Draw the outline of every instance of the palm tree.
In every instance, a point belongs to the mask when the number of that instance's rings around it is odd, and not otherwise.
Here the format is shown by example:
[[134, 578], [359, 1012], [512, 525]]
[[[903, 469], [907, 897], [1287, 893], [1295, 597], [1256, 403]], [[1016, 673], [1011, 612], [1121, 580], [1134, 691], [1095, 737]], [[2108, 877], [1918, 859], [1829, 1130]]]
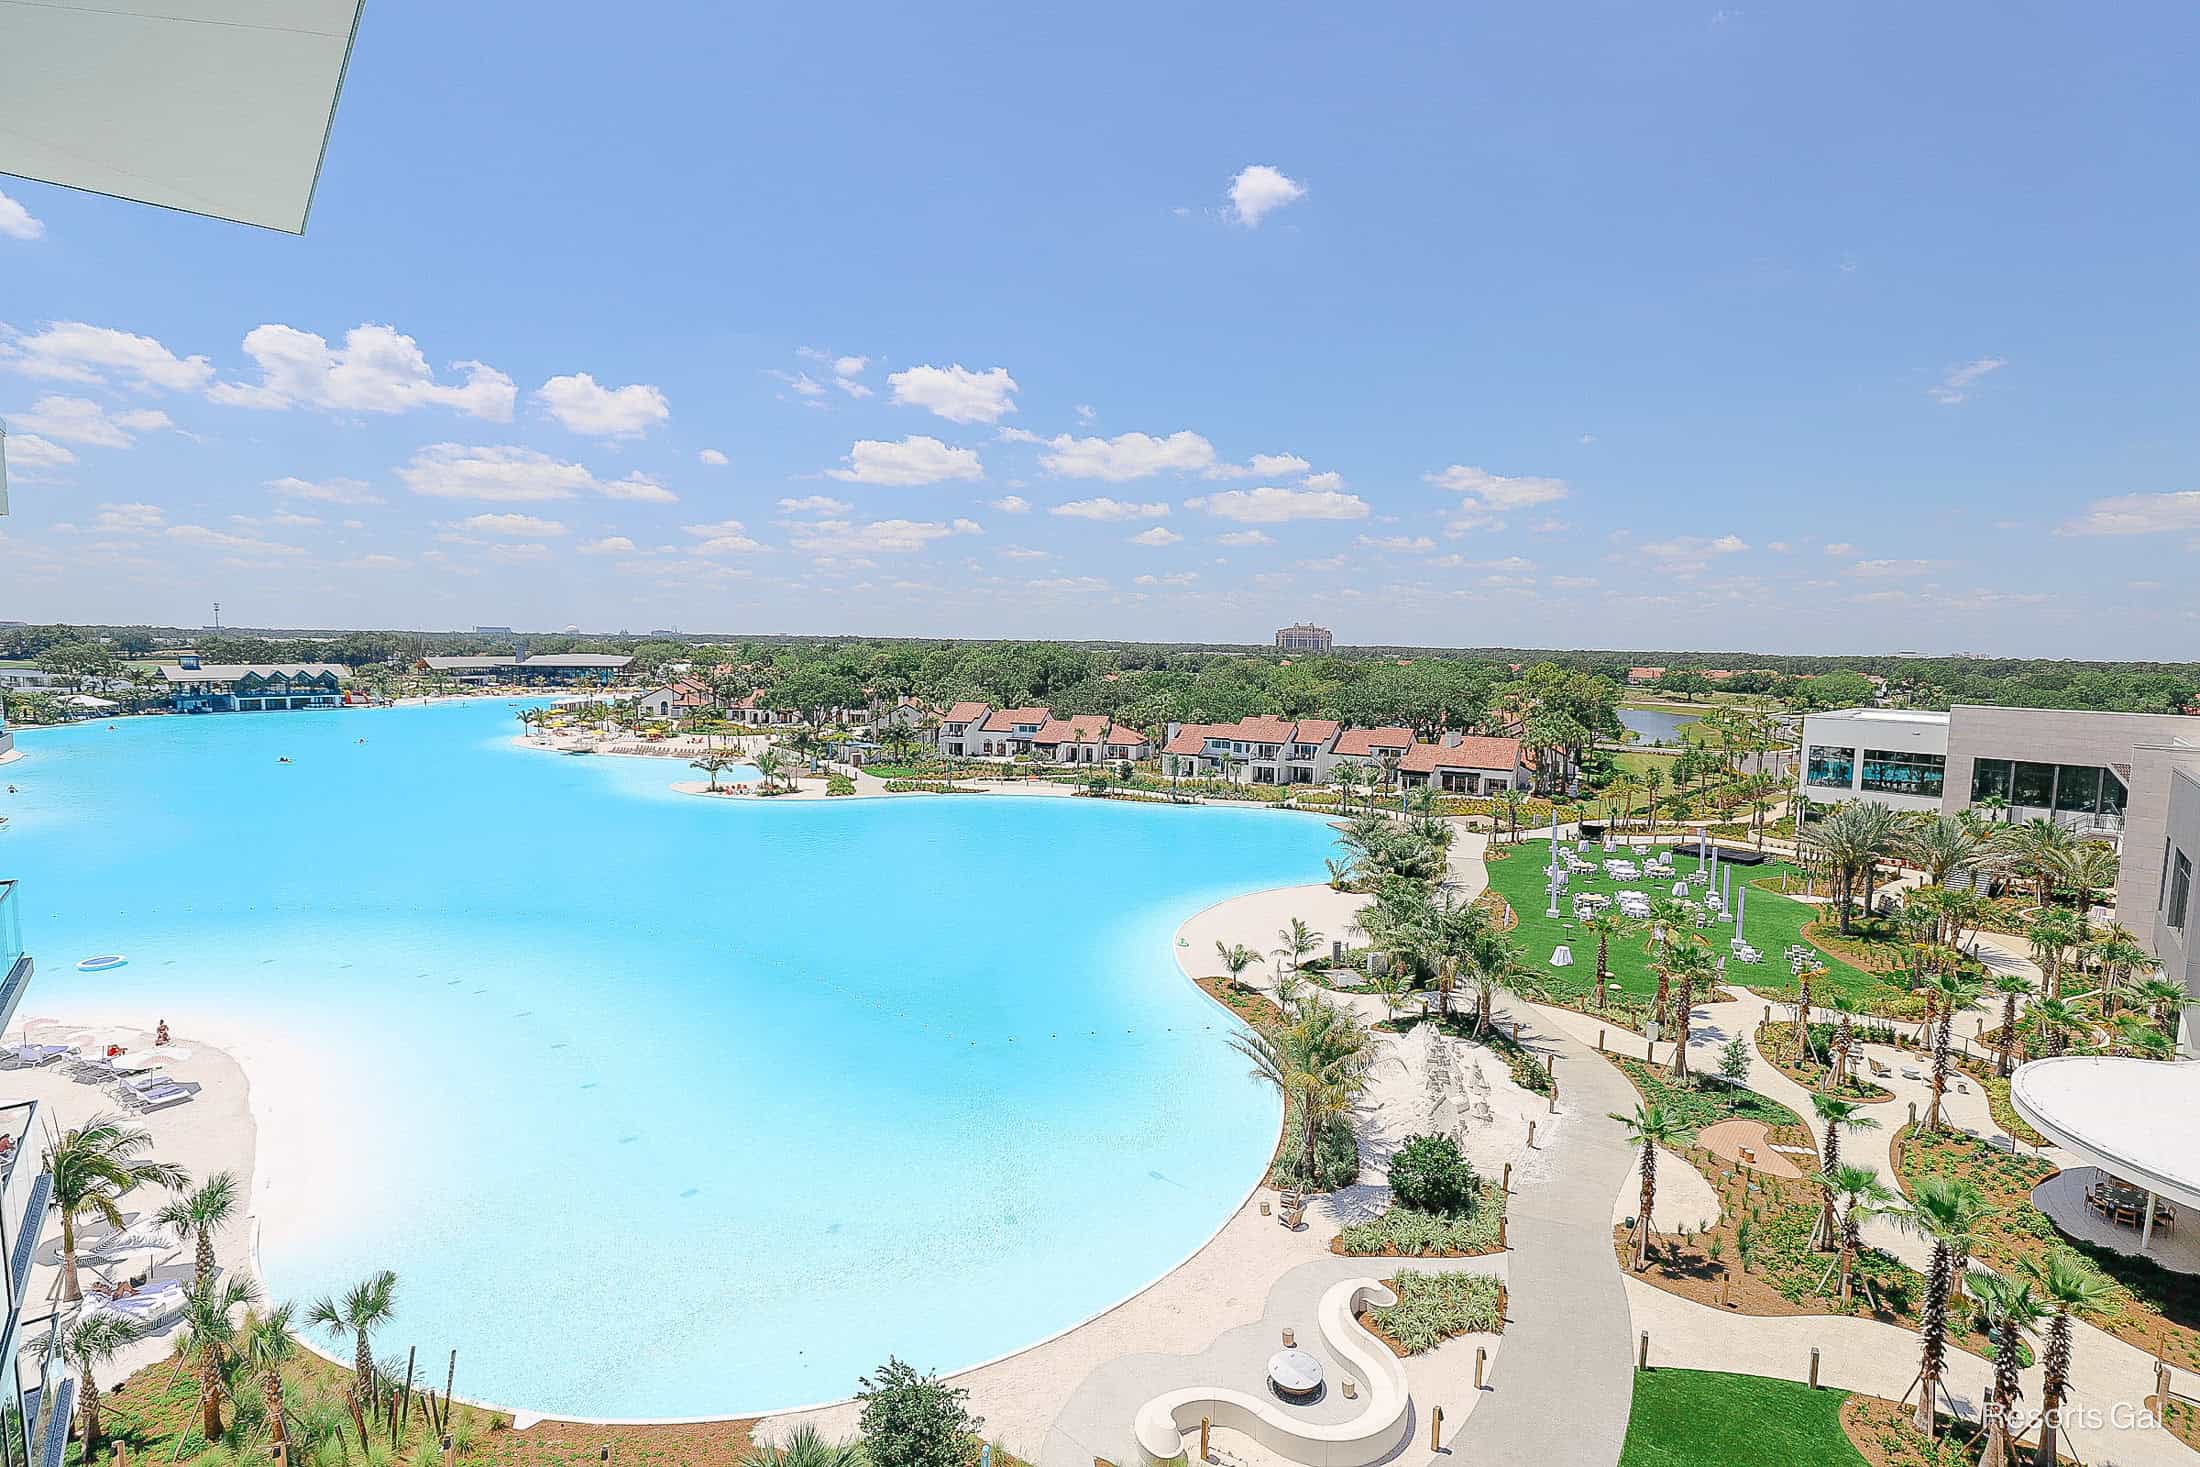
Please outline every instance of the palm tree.
[[1645, 808], [1648, 835], [1654, 842], [1656, 833], [1657, 802], [1664, 779], [1663, 772], [1654, 765], [1642, 771], [1640, 777], [1645, 793]]
[[1997, 1073], [2005, 1078], [2014, 1070], [2018, 1034], [2016, 1022], [2018, 1000], [2033, 993], [2032, 982], [2020, 973], [2006, 971], [1995, 974], [1991, 990], [2002, 998], [2002, 1034], [1997, 1061]]
[[2099, 1311], [2112, 1306], [2116, 1286], [2073, 1249], [2065, 1247], [2051, 1253], [2044, 1267], [2032, 1260], [2023, 1261], [2023, 1269], [2052, 1309], [2041, 1359], [2042, 1370], [2040, 1438], [2036, 1460], [2040, 1467], [2057, 1467], [2056, 1436], [2062, 1407], [2068, 1394], [2073, 1342], [2072, 1316], [2077, 1313]]
[[100, 1390], [95, 1374], [117, 1354], [142, 1336], [137, 1325], [120, 1313], [104, 1311], [80, 1315], [67, 1326], [62, 1338], [62, 1353], [79, 1377], [79, 1403], [82, 1413], [80, 1460], [88, 1462], [96, 1461], [102, 1432]]
[[757, 1442], [740, 1458], [739, 1467], [864, 1467], [867, 1459], [860, 1444], [856, 1442], [838, 1443], [828, 1440], [812, 1425], [805, 1423], [792, 1430], [784, 1446]]
[[1708, 988], [1716, 977], [1716, 961], [1706, 947], [1690, 942], [1668, 949], [1665, 962], [1678, 985], [1674, 1015], [1674, 1051], [1672, 1073], [1674, 1080], [1685, 1079], [1688, 1073], [1688, 1049], [1692, 1028], [1694, 1000], [1699, 982]]
[[1656, 1190], [1657, 1151], [1659, 1147], [1676, 1148], [1685, 1147], [1693, 1141], [1695, 1132], [1678, 1113], [1655, 1104], [1639, 1104], [1632, 1116], [1610, 1113], [1610, 1118], [1619, 1122], [1626, 1129], [1629, 1142], [1641, 1148], [1638, 1169], [1640, 1183], [1634, 1268], [1639, 1272], [1648, 1267], [1648, 1252]]
[[1943, 971], [1934, 974], [1928, 986], [1936, 1001], [1940, 1016], [1934, 1037], [1933, 1064], [1930, 1080], [1930, 1104], [1921, 1130], [1934, 1132], [1943, 1128], [1943, 1099], [1948, 1083], [1952, 1059], [1951, 1044], [1952, 1021], [1956, 1012], [1969, 1006], [1980, 997], [1981, 987], [1965, 975]]
[[257, 1291], [246, 1281], [234, 1278], [193, 1290], [186, 1296], [176, 1350], [197, 1376], [202, 1435], [210, 1445], [222, 1436], [221, 1405], [227, 1386], [237, 1367], [237, 1334], [230, 1319], [236, 1310], [256, 1303]]
[[1351, 762], [1343, 762], [1334, 769], [1332, 779], [1338, 788], [1340, 805], [1347, 809], [1351, 807], [1363, 782], [1363, 772], [1358, 764]]
[[2133, 991], [2134, 1000], [2145, 1005], [2158, 1027], [2174, 1043], [2176, 1039], [2181, 1008], [2191, 999], [2183, 985], [2177, 981], [2157, 976], [2136, 985]]
[[299, 1348], [291, 1330], [294, 1305], [286, 1303], [263, 1315], [248, 1316], [242, 1331], [242, 1362], [247, 1372], [258, 1381], [273, 1443], [278, 1449], [278, 1460], [287, 1460], [288, 1438], [283, 1399], [283, 1369], [297, 1357]]
[[1837, 991], [1829, 1005], [1839, 1018], [1833, 1040], [1831, 1061], [1823, 1084], [1837, 1089], [1851, 1078], [1855, 1037], [1855, 1020], [1865, 1009], [1847, 993]]
[[1633, 810], [1635, 794], [1644, 787], [1641, 779], [1631, 771], [1623, 770], [1608, 782], [1607, 791], [1617, 795], [1621, 803], [1614, 806], [1615, 827], [1624, 830], [1627, 814]]
[[178, 1240], [196, 1243], [194, 1287], [205, 1287], [215, 1273], [214, 1237], [231, 1220], [242, 1200], [237, 1176], [225, 1170], [213, 1174], [191, 1191], [174, 1197], [153, 1216], [155, 1222], [175, 1233]]
[[1838, 1297], [1845, 1304], [1851, 1299], [1854, 1261], [1861, 1250], [1861, 1227], [1871, 1217], [1893, 1215], [1897, 1198], [1870, 1166], [1844, 1165], [1829, 1171], [1821, 1171], [1814, 1180], [1831, 1196], [1838, 1199], [1839, 1282]]
[[2036, 999], [2025, 1012], [2041, 1037], [2042, 1047], [2049, 1056], [2059, 1056], [2066, 1052], [2070, 1035], [2086, 1032], [2089, 1027], [2083, 1014], [2070, 1001], [2057, 997]]
[[2016, 1450], [2014, 1423], [2021, 1394], [2022, 1336], [2033, 1330], [2046, 1314], [2028, 1282], [1985, 1274], [1973, 1281], [1973, 1289], [1982, 1310], [1993, 1346], [1993, 1376], [1985, 1405], [1983, 1425], [1987, 1440], [1980, 1467], [2007, 1467]]
[[2081, 908], [2090, 905], [2098, 891], [2116, 885], [2120, 863], [2114, 848], [2100, 840], [2085, 840], [2077, 843], [2058, 864], [2057, 873], [2060, 884], [2074, 891]]
[[1507, 844], [1517, 843], [1519, 836], [1519, 817], [1528, 800], [1528, 796], [1522, 791], [1508, 786], [1493, 797], [1497, 809], [1502, 812], [1506, 822], [1507, 834]]
[[1615, 907], [1602, 910], [1583, 920], [1582, 927], [1595, 935], [1597, 942], [1595, 967], [1598, 1011], [1603, 1012], [1606, 1006], [1611, 973], [1608, 960], [1610, 942], [1616, 937], [1623, 937], [1633, 930], [1633, 921]]
[[393, 1317], [397, 1274], [385, 1269], [352, 1286], [339, 1300], [326, 1295], [311, 1306], [306, 1316], [308, 1325], [321, 1328], [339, 1341], [348, 1331], [354, 1339], [354, 1389], [360, 1410], [371, 1412], [375, 1399], [371, 1334]]
[[118, 1199], [147, 1182], [176, 1190], [190, 1184], [188, 1172], [179, 1166], [142, 1157], [154, 1142], [149, 1132], [126, 1124], [120, 1117], [101, 1114], [49, 1141], [44, 1163], [52, 1181], [52, 1197], [61, 1217], [61, 1247], [65, 1286], [64, 1302], [73, 1303], [83, 1298], [77, 1263], [77, 1222], [94, 1216], [116, 1230], [125, 1226]]
[[764, 790], [769, 792], [781, 776], [785, 767], [783, 759], [775, 750], [767, 747], [759, 752], [752, 763], [757, 770]]
[[1242, 944], [1228, 945], [1217, 939], [1215, 946], [1220, 961], [1228, 974], [1233, 986], [1243, 986], [1242, 976], [1246, 970], [1259, 960], [1258, 954]]
[[1959, 1266], [1976, 1244], [1980, 1223], [1994, 1211], [1974, 1184], [1939, 1175], [1923, 1178], [1916, 1187], [1909, 1210], [1894, 1215], [1897, 1223], [1931, 1243], [1931, 1257], [1926, 1276], [1926, 1291], [1919, 1315], [1920, 1348], [1919, 1399], [1912, 1423], [1929, 1438], [1936, 1429], [1934, 1401], [1945, 1371], [1948, 1312]]
[[1329, 1118], [1346, 1113], [1364, 1092], [1375, 1053], [1372, 1037], [1351, 1012], [1316, 995], [1298, 1007], [1282, 1021], [1233, 1035], [1231, 1045], [1254, 1063], [1253, 1075], [1273, 1085], [1288, 1103], [1297, 1102], [1302, 1131], [1300, 1167], [1303, 1180], [1311, 1187], [1318, 1179], [1318, 1148], [1321, 1131]]
[[708, 791], [715, 793], [719, 790], [718, 775], [738, 761], [724, 752], [710, 751], [690, 762], [689, 767], [706, 773], [708, 777]]
[[2084, 957], [2102, 973], [2101, 989], [2104, 1015], [2113, 1014], [2116, 1002], [2128, 995], [2131, 975], [2151, 962], [2149, 951], [2137, 942], [2135, 934], [2119, 923], [2111, 923], [2097, 930], [2085, 949]]
[[2038, 913], [2027, 927], [2026, 933], [2034, 959], [2042, 969], [2045, 992], [2053, 998], [2062, 994], [2065, 956], [2068, 950], [2085, 944], [2089, 935], [2088, 925], [2082, 915], [2064, 908], [2046, 908]]
[[1958, 816], [1933, 815], [1902, 835], [1899, 849], [1904, 858], [1924, 871], [1930, 885], [1944, 888], [1953, 876], [1969, 873], [1984, 856], [1985, 839], [1979, 832]]
[[1814, 1092], [1811, 1098], [1813, 1110], [1823, 1129], [1826, 1138], [1820, 1152], [1824, 1171], [1831, 1173], [1841, 1169], [1840, 1133], [1843, 1126], [1853, 1131], [1863, 1131], [1879, 1128], [1879, 1121], [1865, 1112], [1863, 1103]]
[[2038, 903], [2048, 905], [2059, 873], [2066, 869], [2077, 840], [2072, 832], [2048, 819], [2037, 818], [2023, 822], [2003, 824], [1993, 835], [1989, 848], [1996, 863], [2012, 876], [2031, 879]]
[[1812, 859], [1824, 865], [1833, 875], [1840, 930], [1845, 934], [1851, 932], [1857, 884], [1863, 883], [1863, 905], [1869, 910], [1880, 862], [1894, 850], [1899, 828], [1894, 812], [1883, 806], [1854, 800], [1838, 805], [1831, 813], [1801, 833], [1800, 843]]
[[1667, 1009], [1671, 975], [1667, 954], [1676, 946], [1700, 941], [1694, 922], [1694, 914], [1681, 902], [1668, 896], [1651, 902], [1649, 918], [1649, 947], [1657, 980], [1652, 1018], [1662, 1025], [1669, 1021]]
[[1301, 969], [1307, 956], [1319, 951], [1323, 935], [1311, 929], [1303, 919], [1293, 917], [1288, 927], [1278, 932], [1279, 945], [1274, 954], [1276, 958], [1283, 959], [1294, 973]]

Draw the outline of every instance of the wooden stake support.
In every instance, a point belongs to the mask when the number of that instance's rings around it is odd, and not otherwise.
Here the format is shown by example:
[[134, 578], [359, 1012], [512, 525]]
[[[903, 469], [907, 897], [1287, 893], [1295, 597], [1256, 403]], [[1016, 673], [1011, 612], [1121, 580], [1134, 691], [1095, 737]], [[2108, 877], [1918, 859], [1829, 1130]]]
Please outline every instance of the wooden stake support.
[[1650, 1339], [1649, 1332], [1645, 1330], [1640, 1333], [1638, 1349], [1638, 1370], [1648, 1370], [1647, 1364]]

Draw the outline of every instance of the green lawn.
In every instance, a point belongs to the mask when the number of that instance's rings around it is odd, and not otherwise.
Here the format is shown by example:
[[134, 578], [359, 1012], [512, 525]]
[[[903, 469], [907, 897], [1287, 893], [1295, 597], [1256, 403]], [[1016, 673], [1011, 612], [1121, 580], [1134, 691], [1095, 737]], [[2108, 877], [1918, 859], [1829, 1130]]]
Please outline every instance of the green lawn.
[[1636, 1373], [1630, 1421], [1619, 1467], [1840, 1467], [1863, 1467], [1865, 1460], [1848, 1439], [1839, 1419], [1846, 1392], [1811, 1389], [1800, 1383], [1743, 1375], [1663, 1369]]
[[[1506, 858], [1489, 863], [1491, 887], [1505, 897], [1520, 919], [1516, 932], [1528, 961], [1556, 987], [1571, 987], [1586, 995], [1594, 981], [1595, 939], [1573, 920], [1571, 897], [1576, 892], [1615, 893], [1622, 885], [1598, 871], [1576, 875], [1561, 898], [1559, 919], [1546, 918], [1545, 870], [1548, 860], [1548, 839], [1522, 840]], [[1793, 869], [1776, 861], [1753, 867], [1734, 867], [1736, 884], [1747, 876], [1752, 883], [1745, 910], [1746, 936], [1764, 957], [1758, 966], [1730, 963], [1730, 979], [1768, 991], [1792, 990], [1794, 982], [1784, 954], [1789, 945], [1803, 941], [1802, 928], [1819, 910], [1753, 883]], [[1649, 962], [1646, 932], [1613, 940], [1608, 958], [1613, 977], [1630, 994], [1645, 998], [1655, 993], [1656, 981]], [[1816, 990], [1829, 996], [1835, 988], [1862, 999], [1889, 994], [1884, 981], [1822, 953], [1828, 972]], [[1546, 967], [1554, 948], [1562, 942], [1572, 947], [1576, 965], [1568, 970]], [[1735, 929], [1721, 922], [1706, 930], [1716, 951], [1724, 954]], [[1645, 879], [1630, 884], [1655, 900], [1672, 885]], [[1693, 872], [1696, 858], [1688, 854], [1675, 858], [1676, 873]]]

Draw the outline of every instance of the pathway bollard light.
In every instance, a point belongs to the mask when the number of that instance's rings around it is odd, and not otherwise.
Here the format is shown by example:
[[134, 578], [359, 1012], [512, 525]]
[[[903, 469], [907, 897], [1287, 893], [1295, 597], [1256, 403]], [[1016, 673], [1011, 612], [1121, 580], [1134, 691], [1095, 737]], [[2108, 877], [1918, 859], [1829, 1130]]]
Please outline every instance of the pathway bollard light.
[[1503, 1164], [1503, 1179], [1501, 1183], [1501, 1192], [1507, 1194], [1511, 1193], [1510, 1180], [1512, 1169], [1512, 1163], [1508, 1161]]
[[1534, 1149], [1535, 1144], [1536, 1122], [1532, 1119], [1528, 1120], [1527, 1149]]
[[1477, 1346], [1475, 1368], [1475, 1389], [1479, 1391], [1484, 1389], [1485, 1371], [1487, 1356], [1486, 1347]]
[[1443, 1411], [1440, 1405], [1433, 1408], [1431, 1418], [1430, 1449], [1432, 1453], [1441, 1451], [1441, 1437], [1443, 1418]]
[[1650, 1339], [1649, 1333], [1646, 1329], [1640, 1333], [1638, 1350], [1638, 1370], [1647, 1370]]
[[1201, 1418], [1199, 1454], [1202, 1461], [1209, 1460], [1209, 1440], [1211, 1424], [1211, 1418], [1204, 1416]]
[[1507, 1247], [1507, 1219], [1501, 1215], [1498, 1221], [1498, 1240], [1501, 1251]]
[[1819, 1347], [1813, 1347], [1810, 1353], [1809, 1388], [1815, 1390], [1819, 1388], [1819, 1382], [1821, 1353]]

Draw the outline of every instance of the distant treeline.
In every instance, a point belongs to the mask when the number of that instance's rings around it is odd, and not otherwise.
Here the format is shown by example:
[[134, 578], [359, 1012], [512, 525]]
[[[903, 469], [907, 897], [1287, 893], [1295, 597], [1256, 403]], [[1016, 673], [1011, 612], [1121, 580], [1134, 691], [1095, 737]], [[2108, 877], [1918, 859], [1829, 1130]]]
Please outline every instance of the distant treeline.
[[730, 669], [721, 681], [743, 692], [758, 687], [788, 706], [816, 707], [912, 694], [939, 700], [982, 697], [998, 705], [1043, 704], [1063, 713], [1102, 713], [1152, 728], [1169, 721], [1226, 721], [1258, 712], [1436, 729], [1508, 724], [1555, 701], [1593, 736], [1609, 735], [1602, 713], [1627, 692], [1630, 668], [1663, 667], [1659, 690], [1688, 698], [1718, 692], [1759, 694], [1795, 708], [1847, 706], [1882, 696], [1891, 703], [1932, 709], [1963, 703], [2165, 713], [2200, 704], [2200, 663], [2132, 663], [2007, 658], [1809, 657], [1764, 653], [1513, 649], [1348, 648], [1327, 656], [1285, 656], [1269, 649], [1186, 644], [714, 636], [436, 633], [361, 631], [268, 635], [156, 627], [0, 626], [0, 656], [88, 671], [99, 648], [118, 658], [138, 658], [188, 645], [212, 662], [329, 661], [356, 668], [407, 667], [422, 656], [474, 653], [597, 651], [630, 653], [643, 676], [676, 661]]

